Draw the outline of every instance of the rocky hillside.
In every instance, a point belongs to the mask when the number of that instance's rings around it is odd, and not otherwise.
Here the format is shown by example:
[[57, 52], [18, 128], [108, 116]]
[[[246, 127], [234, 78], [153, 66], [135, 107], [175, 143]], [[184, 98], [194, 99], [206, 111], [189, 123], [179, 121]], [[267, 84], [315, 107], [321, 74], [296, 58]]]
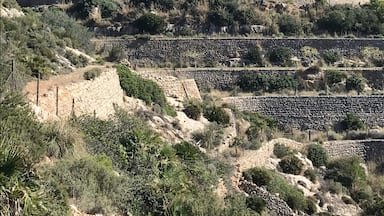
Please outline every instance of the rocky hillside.
[[[377, 129], [375, 133], [356, 115], [349, 113], [340, 121], [340, 131], [316, 131], [280, 130], [275, 120], [257, 113], [242, 112], [220, 100], [227, 95], [250, 94], [240, 87], [230, 92], [198, 88], [194, 79], [187, 79], [172, 70], [167, 73], [150, 73], [136, 68], [122, 57], [122, 47], [113, 47], [109, 50], [93, 50], [91, 40], [92, 34], [80, 23], [101, 29], [117, 23], [132, 23], [135, 33], [165, 33], [165, 23], [174, 24], [175, 29], [167, 32], [205, 32], [206, 26], [231, 28], [258, 25], [266, 31], [261, 34], [277, 34], [296, 35], [326, 31], [336, 33], [381, 34], [380, 23], [371, 20], [381, 20], [380, 1], [374, 1], [369, 5], [352, 8], [348, 6], [331, 6], [321, 1], [300, 9], [291, 4], [271, 2], [225, 1], [128, 1], [81, 0], [46, 8], [20, 8], [14, 0], [2, 0], [0, 10], [8, 12], [0, 18], [1, 65], [0, 96], [0, 215], [229, 215], [383, 215], [384, 180], [381, 157], [333, 157], [325, 147], [339, 143], [325, 141], [383, 137], [382, 130]], [[260, 94], [273, 89], [279, 94], [295, 85], [290, 78], [276, 79], [271, 77], [257, 77], [261, 84], [248, 83], [245, 88], [257, 87]], [[324, 28], [324, 22], [333, 23], [332, 17], [345, 16], [350, 19], [356, 15], [356, 22], [367, 21], [351, 28], [347, 21], [332, 29]], [[332, 78], [346, 86], [349, 78], [335, 71]], [[367, 19], [357, 16], [360, 11], [372, 15]], [[138, 41], [148, 40], [148, 36], [139, 36]], [[155, 25], [147, 28], [147, 18]], [[359, 90], [362, 85], [357, 81], [354, 86]], [[80, 18], [78, 23], [67, 14]], [[295, 28], [286, 30], [293, 23]], [[347, 140], [339, 144], [344, 147]]]

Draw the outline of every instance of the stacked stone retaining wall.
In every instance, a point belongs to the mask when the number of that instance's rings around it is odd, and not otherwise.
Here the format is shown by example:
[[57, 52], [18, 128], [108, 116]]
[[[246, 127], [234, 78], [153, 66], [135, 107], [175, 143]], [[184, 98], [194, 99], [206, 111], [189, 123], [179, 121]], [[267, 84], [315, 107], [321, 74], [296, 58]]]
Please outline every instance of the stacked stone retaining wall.
[[324, 142], [323, 146], [326, 150], [329, 156], [332, 158], [349, 157], [354, 156], [358, 157], [363, 160], [368, 161], [384, 161], [384, 140], [380, 139], [381, 140], [354, 140], [332, 141]]
[[130, 62], [139, 66], [149, 66], [162, 65], [169, 63], [184, 65], [189, 65], [196, 64], [201, 66], [214, 65], [217, 63], [223, 63], [234, 57], [244, 57], [251, 47], [261, 46], [264, 51], [268, 52], [279, 46], [291, 48], [297, 56], [300, 56], [301, 50], [304, 46], [316, 48], [321, 54], [328, 50], [333, 49], [338, 51], [345, 56], [354, 56], [359, 55], [361, 50], [366, 47], [376, 47], [384, 51], [384, 39], [350, 38], [257, 38], [233, 38], [229, 37], [227, 38], [163, 38], [141, 39], [127, 38], [129, 39], [107, 39], [93, 40], [98, 49], [104, 48], [105, 51], [110, 50], [113, 45], [118, 45], [123, 47]]
[[256, 185], [254, 183], [243, 180], [240, 185], [239, 187], [244, 191], [250, 195], [254, 195], [259, 197], [265, 201], [266, 205], [267, 208], [271, 211], [275, 212], [276, 215], [283, 216], [291, 216], [295, 215], [292, 209], [288, 206], [286, 202], [285, 202], [277, 196], [270, 193], [265, 189]]
[[[208, 89], [212, 88], [222, 90], [227, 90], [233, 88], [237, 83], [239, 77], [243, 75], [255, 74], [273, 76], [293, 75], [296, 74], [297, 70], [296, 68], [246, 68], [243, 69], [239, 68], [229, 68], [215, 69], [203, 68], [201, 69], [180, 69], [173, 72], [179, 75], [190, 79], [194, 79], [200, 88], [204, 89]], [[357, 74], [361, 74], [367, 81], [370, 86], [376, 89], [384, 89], [384, 70], [380, 68], [361, 69], [345, 68], [338, 68], [336, 69], [346, 73]]]
[[355, 114], [366, 124], [370, 126], [384, 126], [384, 96], [329, 96], [307, 97], [284, 96], [278, 97], [273, 97], [255, 96], [253, 97], [237, 97], [223, 98], [224, 102], [231, 103], [238, 109], [242, 111], [257, 112], [276, 120], [281, 128], [295, 128], [303, 130], [309, 129], [324, 130], [328, 128], [332, 128], [335, 124], [339, 122], [349, 113]]

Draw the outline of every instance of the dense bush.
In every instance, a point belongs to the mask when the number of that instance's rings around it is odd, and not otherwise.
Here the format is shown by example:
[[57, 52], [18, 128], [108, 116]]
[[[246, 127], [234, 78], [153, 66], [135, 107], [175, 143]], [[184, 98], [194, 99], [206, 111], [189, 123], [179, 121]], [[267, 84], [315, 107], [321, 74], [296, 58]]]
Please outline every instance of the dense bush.
[[88, 51], [92, 51], [92, 46], [90, 40], [94, 34], [90, 33], [87, 28], [78, 23], [73, 19], [69, 17], [66, 13], [60, 10], [47, 10], [42, 13], [42, 19], [51, 29], [53, 34], [60, 38], [69, 39], [70, 43], [66, 43], [66, 46], [71, 46], [75, 48], [82, 49]]
[[343, 73], [339, 71], [335, 70], [327, 70], [325, 73], [325, 78], [328, 85], [331, 86], [338, 83], [342, 82], [346, 77], [347, 76]]
[[124, 52], [122, 47], [117, 45], [114, 45], [109, 52], [108, 57], [107, 56], [108, 61], [114, 62], [118, 62], [124, 58]]
[[294, 155], [289, 155], [285, 157], [279, 162], [279, 166], [284, 173], [298, 175], [300, 174], [302, 170], [304, 165], [302, 161]]
[[[49, 175], [65, 189], [71, 199], [75, 200], [77, 207], [88, 213], [97, 214], [110, 214], [114, 213], [115, 208], [122, 204], [128, 197], [124, 196], [129, 196], [123, 188], [128, 186], [129, 182], [127, 178], [118, 176], [112, 171], [112, 164], [109, 158], [105, 156], [100, 156], [98, 157], [94, 157], [71, 161], [61, 161], [55, 165], [49, 173]], [[92, 185], [88, 183], [92, 181]], [[120, 212], [124, 214], [125, 212]]]
[[325, 178], [334, 180], [335, 181], [339, 182], [344, 186], [350, 189], [351, 189], [354, 184], [360, 183], [364, 183], [366, 180], [366, 176], [363, 168], [360, 164], [361, 162], [359, 159], [355, 158], [345, 158], [341, 159], [338, 159], [330, 162], [327, 167], [328, 169]]
[[299, 18], [299, 17], [293, 15], [285, 14], [287, 15], [282, 15], [279, 19], [278, 23], [280, 31], [286, 35], [290, 36], [295, 35], [299, 35], [302, 33], [302, 29], [301, 22]]
[[134, 26], [142, 33], [157, 34], [161, 33], [165, 27], [165, 21], [160, 17], [159, 16], [152, 13], [145, 13], [134, 22]]
[[311, 160], [314, 166], [318, 167], [323, 166], [324, 166], [327, 164], [328, 158], [326, 150], [320, 145], [318, 144], [312, 144], [308, 146], [307, 153], [307, 158]]
[[20, 95], [10, 95], [4, 94], [0, 89], [0, 95], [4, 96], [0, 101], [0, 200], [0, 215], [69, 215], [69, 207], [66, 195], [56, 183], [41, 177], [36, 170], [37, 164], [46, 152], [48, 144], [56, 139], [60, 146], [70, 148], [70, 144], [66, 143], [66, 138], [52, 131], [51, 128], [46, 129], [43, 125], [35, 120], [32, 113]]
[[96, 68], [97, 69], [92, 69], [88, 71], [84, 72], [83, 76], [85, 80], [92, 80], [99, 76], [100, 76], [101, 72], [101, 70]]
[[364, 128], [365, 126], [363, 122], [362, 122], [358, 116], [348, 113], [345, 117], [340, 123], [340, 129], [345, 131], [354, 130], [359, 130]]
[[200, 102], [196, 101], [189, 101], [184, 105], [184, 109], [183, 111], [188, 117], [192, 119], [197, 120], [200, 118], [202, 111], [202, 106]]
[[276, 157], [278, 158], [282, 158], [293, 153], [293, 151], [288, 147], [283, 144], [278, 143], [277, 142], [274, 146], [273, 152]]
[[88, 60], [85, 56], [81, 55], [78, 55], [70, 51], [66, 51], [64, 58], [65, 56], [71, 63], [77, 67], [83, 67], [87, 66], [88, 62]]
[[254, 183], [259, 186], [264, 186], [269, 184], [272, 179], [271, 173], [262, 168], [258, 168], [257, 167], [249, 169], [245, 171], [244, 171], [243, 175], [245, 179]]
[[332, 64], [336, 62], [341, 60], [342, 56], [341, 55], [338, 51], [334, 50], [329, 50], [325, 51], [322, 55], [322, 56], [324, 60], [327, 64]]
[[349, 77], [348, 77], [346, 81], [345, 87], [347, 91], [355, 90], [356, 91], [357, 91], [359, 95], [364, 90], [365, 84], [364, 78], [361, 76], [353, 75]]
[[289, 183], [280, 176], [273, 172], [264, 168], [252, 168], [243, 172], [244, 178], [260, 186], [266, 186], [267, 190], [272, 193], [278, 193], [281, 199], [282, 199], [294, 210], [298, 210], [305, 211], [309, 214], [313, 209], [310, 203], [307, 201], [302, 192], [295, 187], [290, 185]]
[[217, 146], [221, 144], [223, 136], [223, 131], [222, 127], [215, 122], [214, 122], [210, 124], [209, 125], [205, 130], [192, 133], [192, 137], [197, 143], [203, 147], [208, 149], [212, 149]]
[[230, 120], [230, 116], [229, 115], [225, 110], [224, 108], [213, 105], [214, 106], [207, 106], [203, 108], [204, 114], [203, 112], [204, 117], [208, 119], [208, 121], [213, 122], [224, 125], [229, 124]]
[[190, 161], [194, 160], [198, 160], [203, 158], [203, 154], [198, 148], [198, 147], [193, 145], [193, 144], [186, 142], [182, 142], [175, 145], [173, 145], [173, 147], [175, 150], [176, 155], [183, 159], [184, 160], [190, 160]]
[[277, 92], [286, 89], [296, 89], [298, 85], [298, 83], [296, 79], [292, 76], [288, 75], [275, 76], [261, 75], [256, 73], [254, 74], [241, 74], [236, 83], [236, 85], [240, 87], [243, 91], [252, 92], [259, 91], [263, 91], [272, 93], [273, 92]]
[[94, 7], [98, 7], [100, 10], [102, 19], [103, 18], [114, 18], [117, 14], [119, 8], [120, 8], [118, 3], [116, 1], [112, 0], [78, 0], [70, 9], [70, 11], [75, 14], [79, 17], [84, 19], [89, 17]]
[[317, 172], [315, 170], [311, 169], [307, 169], [304, 173], [304, 176], [310, 180], [311, 182], [315, 183], [317, 179]]
[[269, 53], [269, 59], [272, 64], [279, 66], [292, 66], [293, 64], [293, 62], [291, 60], [292, 56], [293, 58], [293, 53], [291, 49], [286, 47], [278, 47], [274, 49]]
[[266, 205], [265, 201], [261, 198], [253, 195], [246, 198], [246, 203], [247, 207], [259, 213], [260, 213], [265, 209]]
[[258, 66], [262, 66], [264, 65], [263, 60], [263, 56], [260, 48], [258, 47], [254, 47], [250, 49], [249, 49], [245, 57], [245, 60], [249, 63], [247, 64], [252, 64]]
[[323, 30], [326, 30], [331, 33], [348, 34], [348, 33], [369, 34], [382, 34], [384, 31], [383, 24], [384, 23], [380, 22], [381, 17], [377, 15], [377, 13], [369, 7], [353, 7], [349, 5], [338, 5], [328, 8], [325, 13], [318, 21], [318, 27]]
[[275, 121], [264, 116], [258, 113], [245, 113], [244, 119], [248, 121], [249, 121], [250, 125], [246, 132], [247, 137], [250, 142], [257, 145], [254, 147], [261, 147], [261, 144], [263, 141], [272, 139], [276, 126], [276, 121]]
[[138, 98], [142, 100], [147, 104], [153, 104], [151, 103], [157, 104], [164, 109], [166, 113], [171, 115], [175, 113], [174, 112], [173, 108], [167, 103], [165, 95], [163, 91], [157, 83], [151, 80], [144, 79], [130, 71], [128, 67], [121, 65], [117, 65], [117, 71], [119, 75], [120, 83], [121, 86], [127, 96]]

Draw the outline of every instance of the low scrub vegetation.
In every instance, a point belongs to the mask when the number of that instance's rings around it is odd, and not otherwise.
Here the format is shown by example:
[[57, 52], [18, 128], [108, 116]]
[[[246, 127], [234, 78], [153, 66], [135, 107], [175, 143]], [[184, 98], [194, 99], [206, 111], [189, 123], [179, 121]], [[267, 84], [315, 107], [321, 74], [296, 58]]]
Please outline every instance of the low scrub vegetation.
[[85, 80], [92, 80], [98, 77], [99, 75], [100, 77], [101, 71], [101, 70], [97, 68], [96, 69], [92, 69], [88, 71], [84, 72], [83, 76]]
[[121, 86], [127, 96], [132, 97], [138, 98], [144, 101], [148, 105], [156, 104], [163, 108], [166, 113], [173, 116], [176, 114], [172, 107], [167, 103], [165, 95], [163, 91], [159, 85], [155, 81], [145, 79], [133, 73], [128, 67], [121, 65], [116, 66], [119, 77]]
[[272, 193], [278, 193], [281, 199], [287, 202], [288, 205], [294, 210], [299, 210], [305, 212], [309, 214], [313, 214], [316, 210], [314, 210], [312, 201], [311, 201], [304, 197], [303, 193], [299, 190], [293, 186], [289, 185], [283, 178], [272, 171], [264, 168], [251, 168], [251, 169], [244, 171], [243, 175], [245, 179], [254, 183], [259, 186], [266, 186], [267, 190]]

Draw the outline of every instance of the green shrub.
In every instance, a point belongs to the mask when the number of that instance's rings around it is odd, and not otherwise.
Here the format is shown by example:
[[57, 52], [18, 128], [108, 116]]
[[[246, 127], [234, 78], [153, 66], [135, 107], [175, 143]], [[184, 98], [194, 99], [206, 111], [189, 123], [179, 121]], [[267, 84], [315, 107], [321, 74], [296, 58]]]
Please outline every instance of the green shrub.
[[71, 161], [60, 161], [53, 167], [49, 170], [50, 177], [60, 184], [66, 191], [71, 199], [75, 200], [77, 207], [88, 213], [93, 212], [93, 214], [99, 213], [110, 214], [114, 212], [114, 207], [125, 199], [126, 191], [121, 189], [126, 185], [127, 179], [118, 176], [114, 174], [110, 167], [106, 167], [97, 157], [93, 158], [92, 157], [83, 159]]
[[99, 76], [100, 76], [101, 72], [101, 70], [97, 68], [96, 69], [92, 69], [88, 71], [86, 71], [83, 75], [84, 79], [87, 80], [92, 80]]
[[119, 75], [120, 83], [121, 86], [127, 96], [138, 98], [142, 100], [147, 104], [152, 104], [152, 103], [160, 105], [163, 108], [170, 105], [167, 104], [166, 98], [163, 91], [158, 84], [151, 80], [144, 79], [130, 71], [128, 67], [121, 65], [117, 65], [117, 71]]
[[304, 165], [301, 160], [294, 155], [289, 155], [285, 157], [279, 162], [279, 166], [284, 173], [298, 175], [300, 174], [302, 170]]
[[293, 64], [292, 60], [291, 62], [292, 55], [293, 57], [293, 52], [290, 48], [284, 47], [278, 47], [274, 49], [269, 53], [269, 59], [272, 64], [279, 66], [292, 66]]
[[325, 178], [327, 179], [331, 179], [337, 182], [339, 182], [344, 186], [350, 189], [351, 189], [354, 184], [361, 183], [365, 183], [366, 181], [366, 176], [364, 170], [360, 164], [362, 162], [357, 158], [352, 157], [350, 158], [346, 158], [338, 159], [333, 161], [328, 164], [328, 169]]
[[71, 51], [67, 50], [64, 57], [68, 59], [72, 64], [78, 67], [84, 67], [88, 65], [88, 60], [85, 56], [76, 54]]
[[352, 76], [347, 78], [345, 86], [346, 90], [349, 91], [354, 90], [358, 92], [359, 95], [364, 90], [365, 84], [364, 78], [361, 76], [354, 75]]
[[304, 212], [310, 215], [312, 215], [317, 212], [317, 207], [315, 203], [310, 199], [306, 199], [306, 207], [304, 208]]
[[315, 170], [311, 169], [307, 169], [304, 173], [304, 176], [314, 183], [317, 181], [317, 172]]
[[342, 58], [341, 54], [338, 51], [334, 50], [328, 50], [324, 52], [322, 56], [324, 60], [327, 64], [332, 64], [336, 62], [341, 60]]
[[223, 136], [223, 129], [217, 123], [213, 122], [214, 123], [209, 124], [207, 128], [205, 130], [197, 132], [192, 133], [192, 139], [196, 141], [198, 143], [203, 147], [208, 149], [212, 149], [217, 146], [221, 144]]
[[192, 119], [197, 120], [200, 118], [202, 112], [202, 108], [201, 104], [197, 101], [189, 101], [184, 105], [184, 109], [183, 111], [188, 117]]
[[243, 175], [245, 179], [254, 183], [259, 186], [264, 186], [269, 185], [273, 177], [272, 176], [269, 171], [266, 170], [262, 168], [255, 167], [247, 170], [243, 172]]
[[259, 213], [263, 212], [264, 208], [265, 210], [266, 205], [265, 201], [261, 198], [254, 195], [253, 195], [246, 198], [246, 203], [247, 207]]
[[86, 27], [78, 23], [77, 23], [75, 19], [69, 17], [64, 11], [58, 10], [45, 10], [42, 14], [42, 21], [48, 25], [52, 29], [52, 33], [58, 37], [66, 41], [66, 46], [70, 46], [74, 48], [79, 48], [83, 49], [87, 51], [92, 51], [92, 46], [90, 40], [93, 35]]
[[286, 35], [290, 36], [295, 35], [299, 35], [302, 33], [302, 29], [301, 22], [299, 18], [299, 17], [293, 15], [285, 14], [287, 15], [282, 15], [279, 20], [278, 23], [280, 31]]
[[264, 65], [263, 60], [263, 58], [261, 50], [259, 47], [253, 47], [249, 49], [245, 57], [245, 58], [249, 64], [253, 64], [257, 66], [262, 66]]
[[253, 73], [255, 74], [244, 74], [240, 75], [240, 76], [236, 82], [236, 86], [239, 86], [243, 91], [252, 92], [256, 91], [260, 91], [271, 92], [269, 93], [280, 91], [286, 89], [291, 89], [293, 90], [297, 88], [298, 84], [297, 80], [291, 75], [272, 76], [268, 75], [261, 75], [257, 73]]
[[113, 45], [110, 51], [109, 52], [108, 58], [107, 56], [108, 61], [114, 62], [118, 62], [121, 61], [124, 57], [124, 52], [122, 47], [118, 45]]
[[274, 145], [274, 149], [273, 151], [274, 155], [278, 158], [282, 158], [293, 153], [291, 149], [283, 144], [277, 143]]
[[94, 7], [99, 7], [100, 9], [102, 18], [114, 18], [117, 14], [119, 7], [118, 3], [112, 0], [80, 0], [75, 3], [69, 10], [74, 13], [81, 18], [85, 19], [88, 18]]
[[327, 84], [331, 86], [334, 84], [340, 83], [342, 80], [346, 78], [346, 75], [343, 73], [337, 70], [328, 70], [325, 72], [325, 76]]
[[323, 166], [324, 166], [327, 164], [328, 158], [326, 150], [320, 145], [318, 144], [312, 144], [308, 146], [307, 153], [307, 158], [311, 160], [314, 166], [318, 167]]
[[175, 149], [176, 153], [176, 155], [183, 159], [184, 160], [190, 161], [197, 160], [201, 159], [203, 156], [203, 154], [197, 147], [190, 143], [185, 141], [172, 146]]
[[290, 185], [286, 180], [272, 171], [262, 168], [255, 167], [247, 170], [242, 173], [245, 179], [254, 183], [259, 186], [266, 186], [267, 190], [272, 193], [278, 193], [281, 199], [282, 199], [294, 210], [299, 210], [304, 211], [308, 208], [312, 208], [308, 204], [306, 199], [301, 191], [295, 187]]
[[208, 121], [213, 122], [215, 122], [219, 124], [225, 125], [230, 123], [230, 117], [226, 111], [225, 112], [224, 108], [213, 105], [214, 106], [210, 106], [204, 107], [204, 117], [208, 119]]
[[378, 216], [384, 215], [384, 199], [381, 195], [377, 194], [376, 194], [371, 201], [365, 202], [363, 203], [362, 207], [363, 211], [363, 215], [367, 215]]
[[340, 122], [340, 129], [345, 131], [352, 130], [359, 130], [364, 128], [365, 126], [363, 122], [362, 122], [358, 116], [348, 113], [345, 118]]
[[158, 34], [162, 32], [165, 27], [165, 21], [160, 17], [152, 13], [146, 13], [144, 14], [136, 20], [134, 21], [134, 25], [141, 33]]

